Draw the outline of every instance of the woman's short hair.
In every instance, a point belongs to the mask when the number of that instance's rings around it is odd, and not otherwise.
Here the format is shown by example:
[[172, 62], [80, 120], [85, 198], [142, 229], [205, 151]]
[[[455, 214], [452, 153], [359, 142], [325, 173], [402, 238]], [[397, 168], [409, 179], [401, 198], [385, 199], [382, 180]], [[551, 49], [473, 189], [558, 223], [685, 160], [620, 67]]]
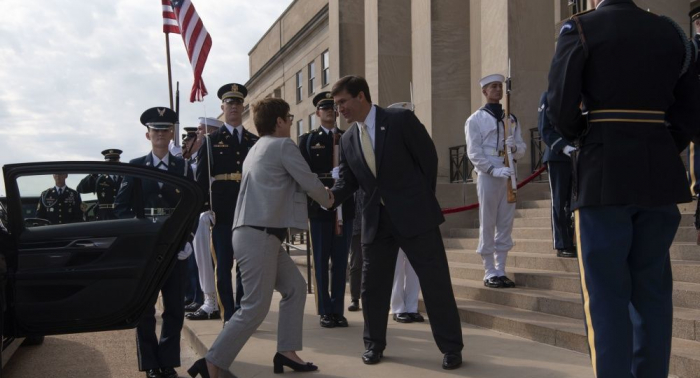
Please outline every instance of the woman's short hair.
[[253, 116], [254, 124], [259, 136], [262, 136], [274, 134], [277, 124], [277, 117], [285, 119], [289, 113], [290, 107], [286, 101], [278, 98], [267, 98], [257, 102], [253, 106]]

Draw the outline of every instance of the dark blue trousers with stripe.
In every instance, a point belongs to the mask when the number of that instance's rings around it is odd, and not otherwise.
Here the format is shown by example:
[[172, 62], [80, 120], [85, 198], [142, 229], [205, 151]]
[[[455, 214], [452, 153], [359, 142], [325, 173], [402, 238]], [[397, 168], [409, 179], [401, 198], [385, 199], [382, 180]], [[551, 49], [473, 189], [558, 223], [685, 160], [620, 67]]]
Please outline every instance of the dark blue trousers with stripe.
[[672, 275], [669, 250], [680, 222], [680, 213], [676, 205], [649, 207], [628, 205], [583, 207], [576, 211], [576, 226], [586, 328], [592, 363], [597, 378], [658, 378], [668, 376], [671, 348], [673, 312], [672, 297]]
[[335, 314], [342, 315], [344, 311], [344, 299], [349, 248], [349, 243], [352, 236], [352, 220], [345, 220], [343, 226], [343, 236], [338, 236], [334, 234], [335, 220], [310, 219], [310, 225], [311, 245], [313, 253], [315, 280], [316, 278], [316, 292], [319, 315], [330, 315]]
[[565, 250], [572, 249], [574, 245], [573, 240], [574, 236], [573, 227], [571, 220], [571, 201], [572, 177], [571, 162], [551, 161], [547, 163], [550, 187], [552, 207], [552, 212], [551, 216], [552, 220], [553, 239], [554, 249], [561, 250]]

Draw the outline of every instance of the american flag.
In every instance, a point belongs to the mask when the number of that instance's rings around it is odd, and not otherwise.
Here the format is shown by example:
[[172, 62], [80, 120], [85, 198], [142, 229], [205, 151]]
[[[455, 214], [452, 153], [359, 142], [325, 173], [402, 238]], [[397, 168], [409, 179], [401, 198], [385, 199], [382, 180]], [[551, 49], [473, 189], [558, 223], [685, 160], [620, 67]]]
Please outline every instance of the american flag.
[[164, 21], [163, 30], [166, 33], [181, 33], [194, 73], [194, 81], [190, 97], [190, 102], [198, 101], [202, 101], [204, 96], [208, 94], [201, 75], [209, 53], [212, 43], [212, 39], [203, 24], [190, 0], [161, 0], [163, 7], [163, 17]]

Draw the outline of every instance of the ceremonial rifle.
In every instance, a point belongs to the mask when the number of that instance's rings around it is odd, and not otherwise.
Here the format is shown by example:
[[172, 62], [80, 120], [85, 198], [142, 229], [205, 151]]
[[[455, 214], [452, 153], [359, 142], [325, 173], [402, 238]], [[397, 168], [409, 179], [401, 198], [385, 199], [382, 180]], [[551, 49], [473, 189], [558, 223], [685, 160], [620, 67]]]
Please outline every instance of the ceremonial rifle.
[[504, 132], [504, 150], [505, 156], [504, 161], [505, 167], [513, 167], [513, 174], [508, 178], [507, 191], [507, 203], [515, 203], [517, 199], [517, 180], [515, 172], [515, 165], [512, 157], [512, 153], [509, 151], [509, 147], [505, 143], [506, 138], [507, 140], [511, 124], [510, 101], [510, 97], [512, 85], [510, 59], [508, 65], [508, 76], [506, 79], [505, 113]]

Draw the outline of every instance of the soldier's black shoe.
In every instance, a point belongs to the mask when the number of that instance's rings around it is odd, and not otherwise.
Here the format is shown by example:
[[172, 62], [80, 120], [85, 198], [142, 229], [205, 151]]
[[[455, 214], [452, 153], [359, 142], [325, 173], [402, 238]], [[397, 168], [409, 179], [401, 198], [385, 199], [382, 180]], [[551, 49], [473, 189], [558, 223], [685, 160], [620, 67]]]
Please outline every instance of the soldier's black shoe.
[[368, 364], [378, 364], [383, 356], [383, 352], [381, 351], [376, 351], [371, 349], [367, 349], [363, 354], [362, 357], [363, 363]]
[[333, 314], [332, 316], [334, 320], [336, 328], [337, 327], [348, 327], [348, 322], [346, 318], [343, 315], [339, 314]]
[[499, 276], [501, 277], [497, 277], [500, 279], [504, 286], [502, 287], [509, 288], [513, 288], [516, 286], [515, 283], [506, 276]]
[[445, 353], [444, 358], [442, 364], [442, 368], [448, 370], [452, 370], [458, 368], [462, 363], [462, 357], [460, 353], [454, 352]]
[[577, 251], [574, 249], [558, 249], [557, 252], [557, 257], [568, 258], [576, 258], [577, 256]]
[[348, 307], [348, 311], [355, 312], [355, 311], [359, 311], [360, 307], [359, 306], [359, 301], [353, 299]]
[[216, 310], [209, 313], [204, 310], [200, 308], [194, 312], [186, 314], [185, 318], [189, 320], [202, 320], [219, 319], [221, 318], [220, 311]]
[[336, 326], [334, 318], [330, 315], [321, 315], [320, 318], [320, 325], [325, 328], [333, 328]]
[[409, 315], [407, 314], [409, 313], [399, 313], [397, 314], [393, 314], [393, 320], [400, 323], [412, 323], [413, 321]]
[[416, 312], [417, 313], [407, 313], [406, 315], [414, 322], [424, 322], [424, 318], [420, 313]]
[[503, 281], [498, 277], [495, 276], [484, 280], [484, 286], [491, 288], [501, 288], [505, 287]]
[[161, 371], [161, 377], [164, 378], [178, 378], [179, 376], [175, 369], [170, 367], [171, 368], [162, 368]]
[[195, 302], [193, 302], [184, 306], [185, 313], [186, 312], [194, 312], [198, 310], [202, 305]]
[[162, 378], [163, 376], [161, 374], [159, 369], [150, 369], [145, 371], [146, 375], [146, 378]]

